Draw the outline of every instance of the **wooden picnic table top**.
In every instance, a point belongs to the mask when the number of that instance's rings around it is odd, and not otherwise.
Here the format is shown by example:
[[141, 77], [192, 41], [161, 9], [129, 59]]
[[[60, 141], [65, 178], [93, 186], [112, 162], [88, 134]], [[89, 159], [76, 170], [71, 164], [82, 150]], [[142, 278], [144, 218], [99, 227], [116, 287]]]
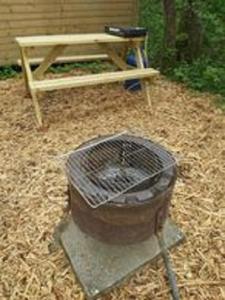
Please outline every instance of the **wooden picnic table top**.
[[31, 36], [23, 37], [17, 37], [16, 40], [18, 44], [22, 47], [39, 47], [44, 46], [67, 45], [74, 45], [103, 43], [122, 43], [126, 42], [135, 41], [139, 42], [144, 40], [145, 38], [146, 37], [126, 38], [111, 35], [106, 33], [92, 33], [90, 34], [76, 34], [54, 35]]

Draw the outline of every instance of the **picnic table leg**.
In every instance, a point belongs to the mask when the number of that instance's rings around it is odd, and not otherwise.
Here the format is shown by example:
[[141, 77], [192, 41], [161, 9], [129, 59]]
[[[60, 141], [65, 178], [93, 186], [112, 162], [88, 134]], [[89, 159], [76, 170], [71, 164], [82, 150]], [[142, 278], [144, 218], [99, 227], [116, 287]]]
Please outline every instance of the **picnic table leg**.
[[33, 103], [35, 110], [36, 115], [38, 124], [41, 128], [43, 124], [42, 120], [42, 117], [39, 104], [38, 101], [36, 91], [32, 90], [31, 91], [31, 95], [33, 102]]
[[108, 44], [103, 44], [99, 46], [103, 49], [104, 49], [104, 50], [112, 61], [116, 65], [122, 70], [127, 70], [130, 66], [126, 64], [126, 63], [123, 58], [120, 57], [114, 48], [110, 47], [110, 45]]
[[[146, 99], [148, 103], [150, 110], [151, 114], [152, 112], [152, 103], [150, 93], [150, 85], [149, 80], [145, 79], [146, 80], [143, 80], [142, 86], [144, 90]], [[140, 44], [139, 44], [135, 47], [136, 59], [138, 68], [144, 69], [145, 68]]]
[[30, 67], [28, 58], [27, 53], [27, 49], [23, 48], [21, 48], [21, 55], [23, 63], [24, 72], [26, 79], [26, 84], [29, 90], [33, 103], [37, 119], [39, 127], [40, 126], [42, 126], [42, 118], [40, 109], [37, 97], [36, 92], [33, 88], [33, 79], [32, 72]]
[[126, 62], [127, 55], [129, 48], [129, 44], [128, 46], [127, 44], [123, 46], [120, 53], [121, 58], [123, 58]]
[[27, 76], [25, 66], [24, 57], [22, 49], [20, 47], [21, 61], [22, 73], [23, 75], [26, 88], [27, 94], [28, 92], [30, 96], [30, 90]]
[[55, 61], [58, 56], [63, 52], [66, 47], [65, 45], [58, 45], [51, 49], [50, 51], [39, 66], [34, 72], [34, 75], [35, 79], [40, 79], [44, 73]]

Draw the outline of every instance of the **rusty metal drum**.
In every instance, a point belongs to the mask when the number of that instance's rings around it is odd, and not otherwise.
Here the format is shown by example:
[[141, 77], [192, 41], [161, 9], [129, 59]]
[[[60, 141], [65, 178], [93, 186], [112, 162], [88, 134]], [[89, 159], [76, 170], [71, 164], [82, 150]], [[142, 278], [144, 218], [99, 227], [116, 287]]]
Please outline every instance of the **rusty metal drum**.
[[[163, 159], [162, 161], [162, 171], [155, 175], [155, 176], [144, 181], [119, 196], [95, 209], [89, 206], [84, 200], [82, 195], [69, 180], [69, 201], [71, 209], [71, 213], [74, 221], [80, 228], [84, 232], [97, 239], [110, 244], [130, 244], [142, 242], [147, 239], [161, 229], [168, 216], [171, 199], [177, 175], [176, 166], [174, 165], [163, 170]], [[148, 148], [148, 144], [145, 139], [134, 136], [128, 140], [137, 145], [143, 145]], [[99, 176], [104, 181], [108, 172], [110, 173], [108, 164], [104, 169], [96, 172], [95, 176]], [[152, 152], [151, 156], [159, 162], [161, 162], [159, 153], [152, 148], [150, 143], [148, 152]], [[106, 185], [96, 187], [95, 192], [97, 197], [98, 193], [102, 193]], [[136, 168], [144, 168], [143, 164], [146, 163], [141, 156]], [[118, 180], [117, 175], [112, 178]], [[91, 156], [86, 159], [92, 159]]]

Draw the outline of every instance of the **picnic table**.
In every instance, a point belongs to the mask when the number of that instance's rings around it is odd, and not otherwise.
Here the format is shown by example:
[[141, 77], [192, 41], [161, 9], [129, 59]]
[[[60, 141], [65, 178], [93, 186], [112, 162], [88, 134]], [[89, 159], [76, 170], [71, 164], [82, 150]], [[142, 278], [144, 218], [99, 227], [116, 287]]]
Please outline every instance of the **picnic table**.
[[[21, 55], [21, 63], [27, 90], [30, 94], [32, 98], [37, 120], [39, 126], [42, 126], [42, 117], [37, 95], [38, 92], [49, 91], [60, 89], [80, 87], [134, 79], [138, 78], [143, 80], [143, 90], [149, 106], [151, 109], [150, 86], [150, 79], [156, 76], [159, 72], [151, 68], [145, 68], [143, 58], [141, 47], [145, 39], [144, 37], [126, 38], [115, 36], [104, 33], [98, 33], [96, 34], [74, 34], [43, 36], [17, 37], [16, 40], [19, 46]], [[120, 70], [115, 72], [106, 72], [99, 74], [95, 74], [79, 76], [73, 76], [54, 79], [43, 79], [43, 75], [52, 64], [56, 61], [61, 63], [60, 56], [69, 45], [96, 45], [102, 50], [103, 54], [102, 58], [108, 57]], [[35, 60], [29, 58], [29, 49], [34, 48], [35, 47], [50, 47], [51, 49], [44, 58], [40, 61], [40, 65], [32, 72], [31, 68], [32, 62]], [[126, 64], [125, 55], [129, 48], [133, 48], [136, 54], [137, 68], [132, 68]], [[116, 46], [119, 46], [123, 49], [123, 53], [119, 53]], [[92, 55], [93, 59], [99, 55]], [[77, 60], [75, 56], [73, 60]]]

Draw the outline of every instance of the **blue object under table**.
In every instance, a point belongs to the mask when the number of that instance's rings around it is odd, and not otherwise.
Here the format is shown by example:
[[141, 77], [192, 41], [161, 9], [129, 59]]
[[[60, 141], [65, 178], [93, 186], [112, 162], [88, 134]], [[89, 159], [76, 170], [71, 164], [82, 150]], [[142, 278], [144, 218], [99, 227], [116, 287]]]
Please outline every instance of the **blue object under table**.
[[[141, 90], [141, 83], [139, 79], [134, 79], [132, 80], [126, 80], [124, 83], [124, 88], [128, 90], [133, 92]], [[136, 57], [134, 53], [132, 53], [127, 56], [127, 60], [126, 61], [128, 65], [135, 67], [137, 67]], [[143, 49], [142, 51], [142, 55], [145, 68], [148, 68], [150, 66], [148, 61], [146, 60]]]

